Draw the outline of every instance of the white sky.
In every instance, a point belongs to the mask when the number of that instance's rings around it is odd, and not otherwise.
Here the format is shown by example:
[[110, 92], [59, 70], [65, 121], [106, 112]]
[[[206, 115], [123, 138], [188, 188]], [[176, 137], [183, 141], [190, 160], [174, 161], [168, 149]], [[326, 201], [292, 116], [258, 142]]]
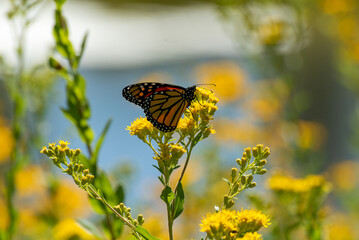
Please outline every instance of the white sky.
[[[118, 11], [105, 9], [93, 2], [86, 3], [86, 1], [78, 2], [68, 1], [65, 5], [64, 13], [69, 23], [71, 38], [76, 44], [77, 50], [84, 32], [89, 31], [89, 37], [82, 64], [83, 67], [93, 67], [100, 68], [136, 66], [150, 64], [154, 62], [162, 62], [185, 57], [232, 56], [238, 54], [236, 49], [213, 7], [208, 6], [174, 9], [159, 12], [150, 10], [141, 12], [127, 11]], [[50, 0], [42, 9], [38, 15], [35, 22], [29, 29], [26, 43], [27, 47], [26, 51], [27, 63], [31, 65], [45, 61], [53, 43], [52, 35], [53, 15], [54, 5]], [[10, 24], [5, 15], [8, 8], [8, 1], [0, 0], [0, 54], [5, 55], [8, 60], [14, 60], [14, 39], [11, 32]]]

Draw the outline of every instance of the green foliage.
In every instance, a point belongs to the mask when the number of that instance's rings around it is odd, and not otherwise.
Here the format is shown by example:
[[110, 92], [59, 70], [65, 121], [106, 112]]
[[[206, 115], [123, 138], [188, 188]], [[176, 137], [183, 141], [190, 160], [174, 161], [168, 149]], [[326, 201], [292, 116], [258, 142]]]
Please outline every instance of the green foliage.
[[[222, 179], [229, 184], [229, 189], [228, 193], [224, 196], [223, 205], [222, 209], [227, 209], [231, 208], [234, 204], [235, 196], [245, 189], [252, 188], [256, 186], [256, 184], [253, 180], [253, 175], [257, 174], [262, 175], [268, 171], [262, 167], [267, 163], [266, 159], [270, 154], [270, 149], [267, 147], [263, 149], [263, 145], [259, 144], [255, 147], [251, 148], [246, 148], [241, 159], [237, 159], [236, 162], [240, 169], [232, 168], [231, 173], [231, 180]], [[251, 160], [252, 156], [254, 158], [252, 162]]]

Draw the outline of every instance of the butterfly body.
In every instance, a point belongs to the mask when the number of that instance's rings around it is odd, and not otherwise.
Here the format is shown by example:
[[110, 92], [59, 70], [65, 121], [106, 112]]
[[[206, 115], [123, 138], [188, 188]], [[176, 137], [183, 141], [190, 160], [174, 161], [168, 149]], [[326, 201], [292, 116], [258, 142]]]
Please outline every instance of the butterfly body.
[[195, 97], [196, 86], [185, 88], [175, 85], [150, 82], [148, 82], [129, 85], [123, 89], [122, 94], [125, 99], [138, 105], [143, 109], [147, 118], [155, 127], [164, 132], [169, 132], [175, 130], [180, 119], [185, 110], [191, 103]]

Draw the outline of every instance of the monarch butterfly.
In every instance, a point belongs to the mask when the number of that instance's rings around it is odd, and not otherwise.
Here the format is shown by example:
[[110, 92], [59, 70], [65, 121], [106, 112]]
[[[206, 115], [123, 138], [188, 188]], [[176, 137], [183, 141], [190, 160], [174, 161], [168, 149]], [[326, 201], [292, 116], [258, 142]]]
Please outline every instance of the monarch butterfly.
[[123, 89], [122, 94], [125, 99], [138, 105], [143, 109], [147, 118], [153, 125], [155, 127], [161, 131], [166, 132], [174, 131], [175, 130], [180, 119], [185, 110], [191, 103], [195, 97], [196, 85], [186, 88], [174, 85], [151, 82], [147, 82], [130, 85]]

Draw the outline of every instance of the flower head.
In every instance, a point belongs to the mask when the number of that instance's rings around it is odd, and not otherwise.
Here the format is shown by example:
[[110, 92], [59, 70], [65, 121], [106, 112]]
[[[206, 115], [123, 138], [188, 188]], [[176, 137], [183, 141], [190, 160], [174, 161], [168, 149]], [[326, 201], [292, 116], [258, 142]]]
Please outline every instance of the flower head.
[[240, 97], [244, 95], [246, 81], [246, 77], [244, 72], [235, 62], [227, 61], [220, 61], [211, 63], [201, 64], [197, 69], [197, 75], [199, 83], [212, 83], [216, 85], [215, 90], [218, 95], [222, 101], [228, 102], [232, 102], [236, 100]]
[[238, 240], [262, 240], [262, 236], [261, 238], [262, 235], [257, 233], [258, 232], [247, 232], [243, 237], [235, 239]]
[[270, 224], [269, 219], [266, 215], [262, 214], [261, 211], [255, 210], [243, 210], [239, 212], [235, 211], [224, 210], [213, 214], [208, 214], [202, 221], [201, 227], [201, 231], [207, 233], [208, 238], [213, 239], [223, 239], [227, 237], [240, 237], [244, 236], [247, 232], [256, 232], [262, 227], [266, 227]]
[[132, 121], [131, 126], [129, 126], [125, 129], [129, 130], [129, 131], [131, 135], [135, 135], [139, 138], [144, 141], [147, 136], [153, 134], [157, 135], [158, 131], [156, 128], [154, 128], [152, 124], [145, 118], [139, 117], [141, 118], [137, 118], [133, 123]]
[[329, 191], [330, 187], [329, 183], [325, 180], [325, 178], [319, 175], [308, 175], [307, 177], [300, 179], [296, 179], [292, 177], [288, 176], [280, 175], [275, 175], [270, 178], [268, 182], [269, 184], [269, 188], [276, 192], [283, 192], [301, 194], [310, 192], [312, 190], [320, 188], [324, 191]]
[[6, 160], [9, 157], [14, 146], [14, 141], [13, 136], [9, 127], [7, 127], [2, 119], [0, 117], [0, 147], [1, 145], [0, 152], [0, 162], [2, 162]]
[[75, 220], [69, 218], [64, 220], [60, 222], [54, 227], [53, 231], [53, 235], [55, 240], [72, 239], [76, 239], [93, 240], [97, 239], [96, 237], [91, 234], [86, 230], [79, 225]]

